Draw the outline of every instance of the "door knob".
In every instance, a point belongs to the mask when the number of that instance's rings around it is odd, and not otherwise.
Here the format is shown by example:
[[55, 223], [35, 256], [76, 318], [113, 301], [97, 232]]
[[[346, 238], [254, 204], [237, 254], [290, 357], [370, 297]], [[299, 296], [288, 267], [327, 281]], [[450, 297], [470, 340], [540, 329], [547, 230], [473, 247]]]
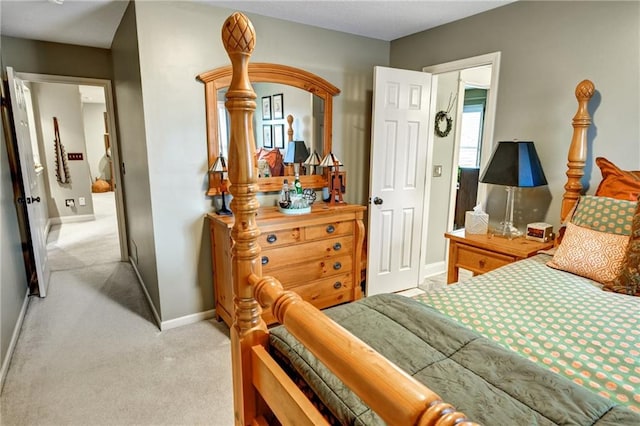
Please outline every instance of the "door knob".
[[373, 203], [376, 205], [382, 205], [383, 203], [383, 199], [379, 198], [380, 197], [376, 197], [373, 199]]

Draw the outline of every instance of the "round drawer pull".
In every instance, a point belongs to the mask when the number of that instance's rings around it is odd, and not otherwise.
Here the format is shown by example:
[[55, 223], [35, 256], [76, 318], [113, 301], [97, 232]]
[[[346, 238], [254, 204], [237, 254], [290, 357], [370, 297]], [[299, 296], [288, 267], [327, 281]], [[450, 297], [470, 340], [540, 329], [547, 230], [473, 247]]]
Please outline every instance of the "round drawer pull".
[[340, 289], [342, 287], [342, 283], [338, 281], [339, 282], [335, 282], [333, 286], [334, 289]]
[[336, 270], [340, 270], [342, 266], [340, 262], [335, 262], [333, 266], [333, 269]]
[[486, 260], [485, 259], [481, 259], [479, 262], [479, 266], [482, 268], [484, 268], [486, 264]]
[[342, 247], [341, 243], [340, 242], [336, 242], [333, 246], [333, 249], [337, 251], [341, 249]]
[[331, 233], [335, 232], [335, 226], [333, 225], [328, 225], [326, 228], [326, 232], [329, 234], [333, 234]]
[[266, 239], [267, 242], [271, 244], [277, 241], [277, 236], [274, 234], [269, 234]]
[[268, 256], [262, 256], [261, 260], [261, 264], [264, 265], [268, 264], [269, 263], [269, 259]]

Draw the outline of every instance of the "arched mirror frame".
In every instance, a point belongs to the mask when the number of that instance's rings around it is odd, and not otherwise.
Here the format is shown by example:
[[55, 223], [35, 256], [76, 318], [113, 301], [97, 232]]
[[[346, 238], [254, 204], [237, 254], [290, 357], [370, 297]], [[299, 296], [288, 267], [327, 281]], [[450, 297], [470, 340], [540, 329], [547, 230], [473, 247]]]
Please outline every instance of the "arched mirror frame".
[[[323, 146], [322, 156], [332, 151], [332, 119], [333, 97], [340, 93], [339, 89], [322, 78], [304, 70], [284, 65], [268, 63], [250, 63], [248, 67], [251, 83], [261, 82], [278, 83], [299, 88], [319, 97], [324, 101]], [[220, 143], [218, 129], [218, 91], [222, 88], [228, 87], [231, 81], [232, 70], [231, 66], [225, 66], [208, 71], [198, 75], [197, 79], [205, 84], [206, 121], [208, 145], [208, 170], [213, 165], [220, 152]], [[285, 176], [258, 178], [260, 192], [280, 191]], [[311, 175], [299, 176], [303, 187], [318, 189], [327, 186], [326, 170], [323, 175]], [[210, 172], [208, 195], [219, 195], [219, 174]]]

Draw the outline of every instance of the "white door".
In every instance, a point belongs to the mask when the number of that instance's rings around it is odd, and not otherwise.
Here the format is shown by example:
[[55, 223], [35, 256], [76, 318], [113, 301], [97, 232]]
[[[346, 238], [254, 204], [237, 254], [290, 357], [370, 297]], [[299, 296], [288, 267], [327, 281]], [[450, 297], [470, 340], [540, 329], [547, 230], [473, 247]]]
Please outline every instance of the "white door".
[[27, 107], [27, 101], [25, 97], [26, 87], [24, 82], [16, 77], [12, 68], [7, 66], [7, 71], [13, 117], [16, 133], [18, 154], [22, 176], [22, 181], [24, 189], [24, 200], [20, 200], [26, 203], [29, 224], [40, 297], [45, 297], [50, 275], [46, 246], [46, 238], [44, 234], [46, 217], [44, 210], [46, 206], [46, 198], [44, 190], [39, 183], [38, 173], [41, 173], [41, 166], [35, 162], [32, 148]]
[[[380, 67], [375, 67], [372, 124], [370, 197], [368, 242], [367, 295], [400, 291], [417, 286], [419, 279], [421, 237], [424, 214], [425, 181], [427, 166], [427, 150], [431, 80], [431, 74], [420, 72]], [[442, 208], [447, 208], [446, 202]]]

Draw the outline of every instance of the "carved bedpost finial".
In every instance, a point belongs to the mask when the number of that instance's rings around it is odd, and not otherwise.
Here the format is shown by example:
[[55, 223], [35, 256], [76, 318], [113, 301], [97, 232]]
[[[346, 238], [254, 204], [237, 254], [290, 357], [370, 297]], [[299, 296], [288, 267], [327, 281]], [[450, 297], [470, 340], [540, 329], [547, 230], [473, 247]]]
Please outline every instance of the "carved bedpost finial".
[[578, 101], [578, 109], [573, 119], [572, 124], [574, 129], [571, 143], [568, 154], [567, 170], [566, 174], [568, 178], [564, 187], [565, 191], [563, 198], [561, 210], [561, 223], [564, 223], [566, 218], [579, 198], [583, 188], [581, 181], [584, 174], [584, 168], [586, 163], [587, 153], [587, 132], [591, 122], [591, 118], [587, 107], [589, 101], [595, 92], [595, 86], [590, 80], [584, 80], [577, 85], [575, 95]]
[[224, 23], [222, 31], [222, 39], [225, 49], [229, 54], [234, 53], [245, 53], [250, 55], [254, 51], [256, 39], [255, 31], [251, 22], [244, 14], [235, 11]]

